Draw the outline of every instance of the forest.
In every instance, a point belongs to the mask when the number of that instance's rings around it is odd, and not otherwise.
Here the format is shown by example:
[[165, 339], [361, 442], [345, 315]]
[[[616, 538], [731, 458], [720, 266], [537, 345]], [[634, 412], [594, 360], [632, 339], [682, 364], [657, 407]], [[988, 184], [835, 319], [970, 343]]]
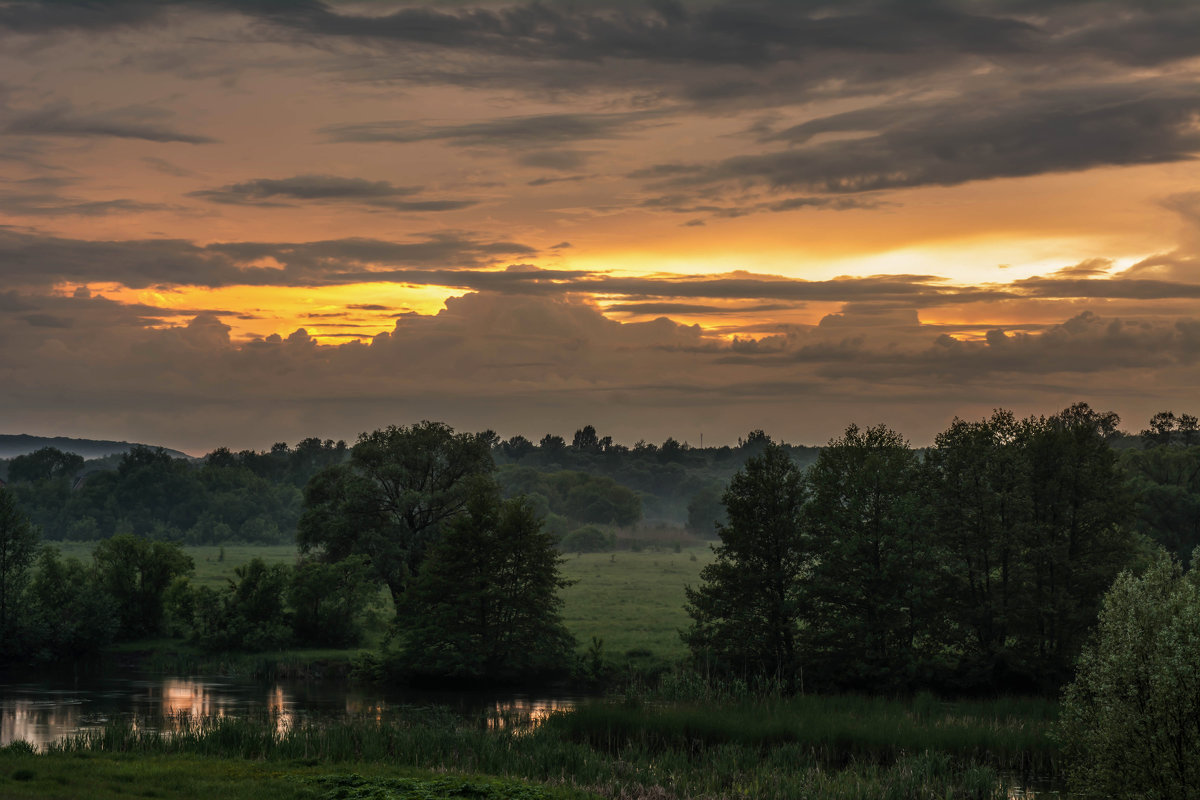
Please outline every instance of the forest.
[[[1002, 409], [979, 421], [956, 420], [926, 448], [913, 448], [896, 430], [852, 425], [821, 448], [789, 447], [756, 430], [734, 447], [695, 449], [677, 442], [621, 448], [586, 425], [573, 438], [509, 439], [426, 422], [363, 433], [354, 445], [313, 439], [263, 452], [218, 450], [192, 461], [141, 446], [99, 465], [49, 447], [11, 459], [0, 495], [0, 665], [89, 660], [113, 644], [169, 637], [208, 653], [362, 646], [370, 619], [387, 616], [383, 641], [363, 651], [355, 667], [360, 678], [415, 685], [471, 686], [553, 681], [595, 688], [657, 686], [653, 691], [765, 698], [859, 695], [969, 697], [1064, 696], [1062, 727], [1076, 738], [1061, 751], [1087, 786], [1113, 785], [1111, 775], [1083, 769], [1125, 729], [1110, 711], [1124, 703], [1145, 719], [1199, 706], [1200, 691], [1158, 688], [1155, 700], [1113, 696], [1113, 674], [1124, 674], [1135, 688], [1147, 668], [1161, 681], [1195, 646], [1193, 632], [1163, 644], [1157, 631], [1200, 611], [1195, 572], [1187, 571], [1196, 539], [1200, 444], [1195, 417], [1160, 412], [1136, 435], [1122, 434], [1117, 417], [1080, 403], [1052, 415], [1021, 419]], [[580, 643], [562, 622], [563, 554], [635, 545], [648, 508], [673, 509], [677, 525], [714, 539], [713, 556], [684, 595], [686, 660], [647, 671], [613, 662], [598, 639]], [[221, 589], [197, 582], [185, 545], [294, 541], [301, 556], [291, 565], [250, 558]], [[1196, 731], [1162, 723], [1159, 737], [1136, 744], [1188, 753], [1200, 744]], [[90, 563], [62, 555], [47, 539], [96, 540]], [[604, 711], [596, 725], [647, 723], [622, 723]]]

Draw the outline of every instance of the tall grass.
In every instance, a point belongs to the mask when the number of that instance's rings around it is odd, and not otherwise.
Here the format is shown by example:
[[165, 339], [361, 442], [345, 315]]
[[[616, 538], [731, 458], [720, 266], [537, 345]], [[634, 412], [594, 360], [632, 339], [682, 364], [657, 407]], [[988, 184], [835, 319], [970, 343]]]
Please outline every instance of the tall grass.
[[495, 775], [574, 787], [614, 798], [929, 798], [1003, 798], [1002, 773], [1053, 771], [1055, 749], [1044, 734], [1047, 709], [1017, 701], [942, 705], [933, 700], [899, 701], [844, 697], [748, 702], [726, 705], [592, 703], [566, 713], [556, 713], [537, 728], [459, 719], [439, 709], [407, 709], [396, 716], [285, 725], [273, 718], [196, 720], [176, 720], [177, 733], [164, 735], [155, 727], [115, 721], [99, 731], [79, 735], [50, 747], [56, 753], [90, 752], [228, 757], [308, 763], [374, 762], [406, 767]]

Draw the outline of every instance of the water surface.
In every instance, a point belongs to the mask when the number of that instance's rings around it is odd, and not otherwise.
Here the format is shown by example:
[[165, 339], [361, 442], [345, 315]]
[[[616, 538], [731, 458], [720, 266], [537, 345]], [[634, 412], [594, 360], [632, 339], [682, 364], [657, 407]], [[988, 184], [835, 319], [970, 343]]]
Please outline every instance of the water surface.
[[75, 681], [35, 681], [0, 684], [0, 747], [21, 739], [39, 748], [64, 737], [101, 728], [110, 720], [121, 719], [170, 728], [173, 717], [212, 718], [272, 715], [283, 728], [300, 720], [399, 715], [415, 706], [443, 706], [454, 712], [487, 720], [496, 727], [514, 716], [535, 724], [554, 711], [571, 709], [579, 699], [572, 695], [480, 692], [418, 692], [357, 685], [343, 682], [259, 681], [218, 676], [147, 676], [106, 677]]

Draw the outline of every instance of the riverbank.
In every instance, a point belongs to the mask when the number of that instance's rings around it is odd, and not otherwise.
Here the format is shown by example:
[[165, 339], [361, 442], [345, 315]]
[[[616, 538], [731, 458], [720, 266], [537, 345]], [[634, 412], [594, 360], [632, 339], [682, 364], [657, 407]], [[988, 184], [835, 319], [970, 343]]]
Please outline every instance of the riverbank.
[[242, 759], [275, 766], [281, 776], [299, 765], [345, 774], [389, 764], [391, 768], [485, 775], [500, 779], [616, 799], [751, 798], [755, 800], [902, 798], [1005, 798], [1013, 787], [1043, 786], [1056, 778], [1058, 747], [1049, 735], [1057, 707], [1043, 700], [1009, 699], [949, 703], [922, 696], [906, 700], [860, 697], [757, 698], [734, 702], [593, 702], [564, 713], [552, 713], [537, 726], [516, 717], [489, 724], [485, 718], [462, 717], [434, 708], [400, 714], [283, 724], [274, 716], [175, 720], [176, 733], [163, 737], [153, 725], [120, 721], [52, 745], [46, 756], [27, 756], [35, 771], [40, 758], [51, 765], [64, 758], [105, 759], [131, 756], [193, 764], [197, 758]]

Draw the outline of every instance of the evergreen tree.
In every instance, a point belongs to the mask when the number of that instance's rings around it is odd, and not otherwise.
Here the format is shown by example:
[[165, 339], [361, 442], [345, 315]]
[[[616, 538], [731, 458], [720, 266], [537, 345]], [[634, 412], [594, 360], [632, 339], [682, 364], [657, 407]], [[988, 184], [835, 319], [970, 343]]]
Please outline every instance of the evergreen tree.
[[694, 621], [683, 637], [696, 659], [749, 679], [771, 678], [790, 690], [797, 688], [801, 666], [799, 643], [800, 622], [804, 609], [803, 582], [812, 565], [813, 548], [802, 518], [807, 491], [802, 474], [782, 447], [767, 442], [761, 454], [750, 459], [732, 479], [723, 497], [728, 522], [717, 527], [721, 543], [713, 548], [717, 558], [702, 570], [700, 588], [686, 588], [687, 611]]

